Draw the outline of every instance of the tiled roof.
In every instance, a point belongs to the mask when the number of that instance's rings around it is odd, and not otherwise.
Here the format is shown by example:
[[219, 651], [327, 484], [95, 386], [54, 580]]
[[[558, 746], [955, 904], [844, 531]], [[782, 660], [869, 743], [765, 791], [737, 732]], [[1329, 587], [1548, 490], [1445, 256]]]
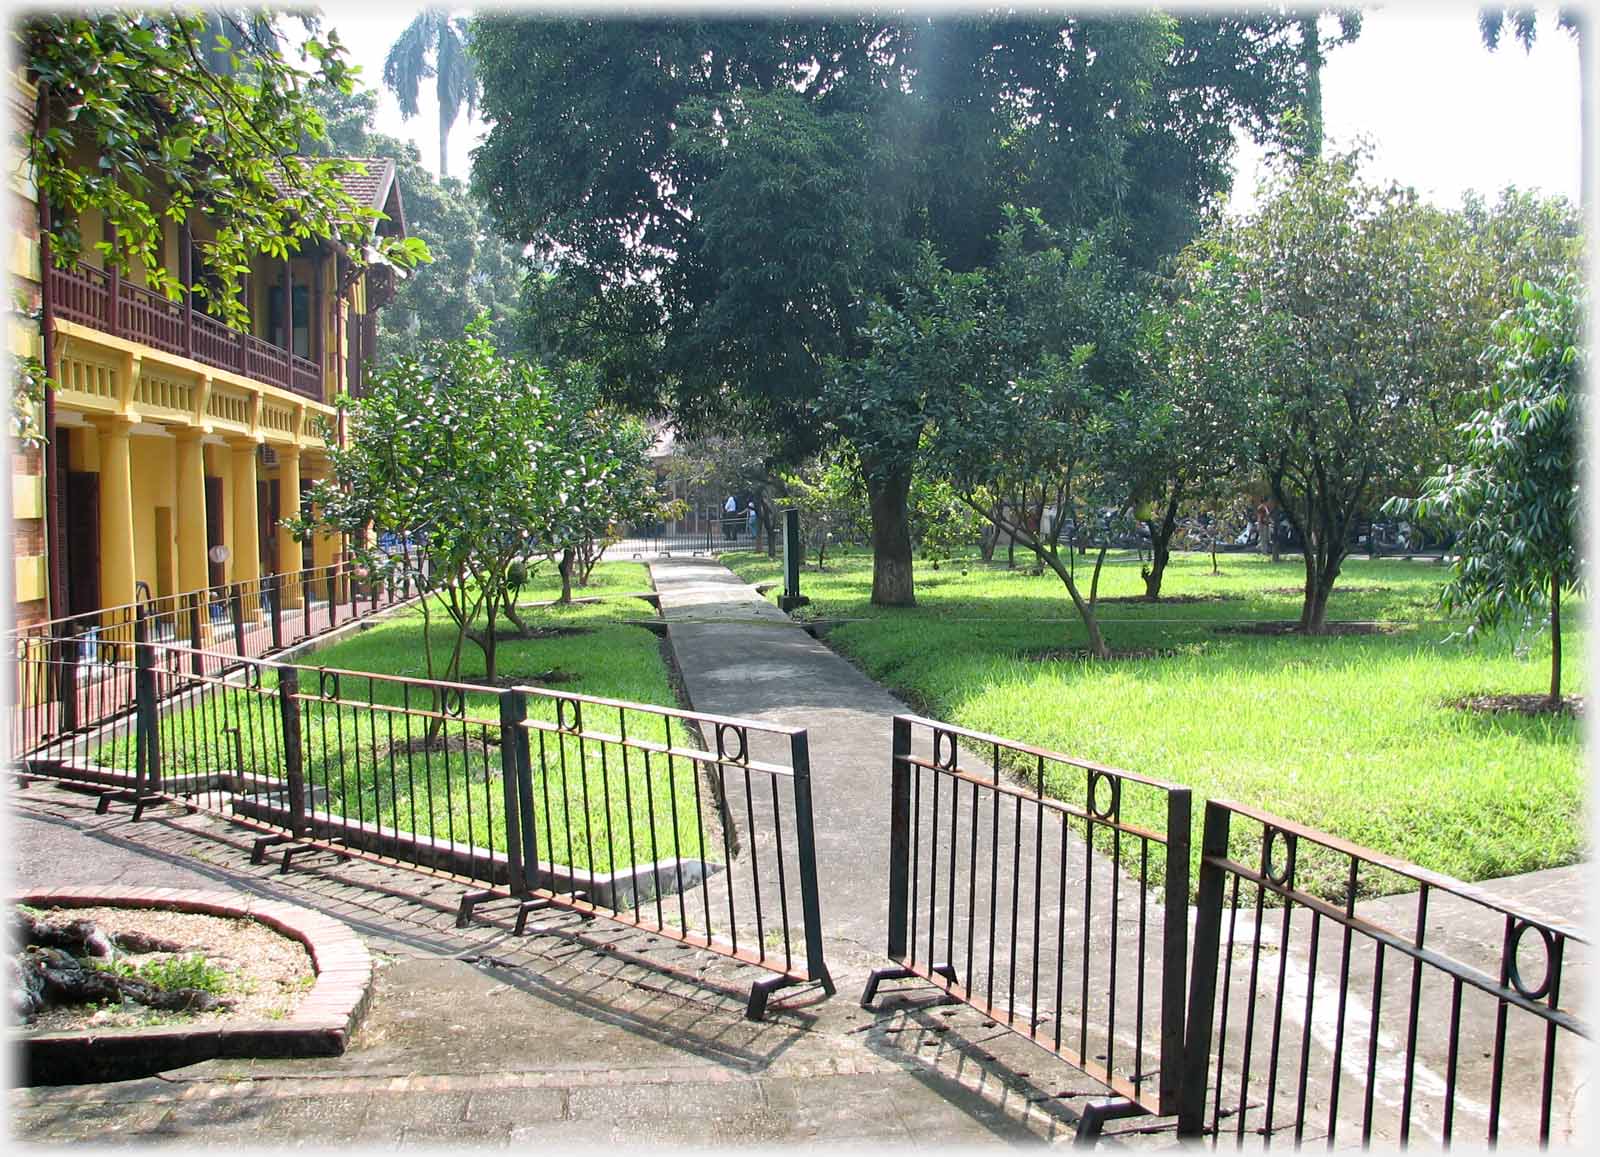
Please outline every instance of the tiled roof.
[[340, 176], [340, 182], [345, 191], [365, 207], [382, 210], [384, 197], [393, 178], [394, 165], [392, 160], [385, 158], [369, 158], [351, 157], [342, 159], [359, 167]]
[[[361, 206], [391, 213], [390, 227], [403, 234], [405, 230], [403, 210], [395, 184], [395, 165], [392, 159], [377, 157], [342, 157], [337, 159], [350, 163], [351, 168], [339, 176], [341, 187]], [[287, 195], [291, 192], [274, 171], [269, 178], [279, 191]], [[393, 211], [387, 207], [391, 199], [395, 202]]]

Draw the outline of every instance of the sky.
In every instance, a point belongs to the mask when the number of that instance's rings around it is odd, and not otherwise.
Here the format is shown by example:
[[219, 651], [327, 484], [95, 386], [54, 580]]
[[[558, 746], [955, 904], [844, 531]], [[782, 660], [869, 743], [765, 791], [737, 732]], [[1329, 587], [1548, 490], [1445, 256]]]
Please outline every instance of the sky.
[[[1578, 199], [1580, 168], [1579, 87], [1576, 42], [1556, 27], [1554, 10], [1540, 10], [1539, 37], [1531, 53], [1507, 39], [1494, 54], [1484, 48], [1477, 27], [1478, 3], [1404, 3], [1367, 9], [1360, 39], [1331, 52], [1324, 73], [1324, 119], [1329, 149], [1345, 148], [1365, 139], [1373, 150], [1368, 177], [1408, 184], [1442, 207], [1457, 206], [1465, 189], [1492, 195], [1510, 184]], [[430, 88], [423, 89], [421, 115], [403, 122], [393, 95], [381, 88], [382, 62], [389, 47], [419, 9], [394, 5], [377, 7], [332, 0], [323, 6], [327, 23], [337, 29], [366, 84], [380, 90], [379, 130], [417, 141], [425, 164], [437, 173], [437, 114]], [[450, 174], [467, 177], [471, 150], [487, 129], [481, 121], [464, 122], [464, 111], [450, 134]], [[1245, 212], [1253, 202], [1261, 152], [1247, 141], [1239, 151], [1232, 209]]]

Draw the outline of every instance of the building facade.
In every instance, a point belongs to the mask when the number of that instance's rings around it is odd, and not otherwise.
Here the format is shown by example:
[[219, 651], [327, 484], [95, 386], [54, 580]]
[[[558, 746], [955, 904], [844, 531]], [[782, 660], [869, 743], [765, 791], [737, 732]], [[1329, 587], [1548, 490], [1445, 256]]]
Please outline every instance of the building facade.
[[[192, 295], [179, 303], [149, 289], [139, 267], [120, 277], [92, 246], [105, 232], [93, 213], [78, 222], [84, 255], [67, 270], [42, 260], [39, 205], [24, 165], [13, 164], [9, 191], [15, 223], [9, 268], [19, 301], [32, 308], [13, 314], [9, 338], [13, 354], [40, 356], [54, 382], [48, 448], [20, 448], [13, 458], [15, 598], [18, 626], [132, 603], [334, 563], [342, 545], [330, 536], [297, 543], [283, 524], [301, 509], [303, 490], [330, 471], [327, 449], [345, 436], [334, 401], [343, 390], [359, 394], [363, 367], [373, 351], [375, 312], [393, 295], [392, 269], [359, 264], [330, 244], [308, 242], [286, 260], [258, 257], [243, 281], [250, 329], [234, 329], [206, 313]], [[385, 213], [379, 233], [404, 234], [404, 211], [392, 160], [354, 158], [344, 186], [360, 203]], [[166, 221], [164, 264], [186, 285], [205, 278], [194, 246], [208, 235], [208, 221]], [[13, 97], [30, 117], [34, 95], [23, 81]], [[292, 583], [284, 592], [285, 605], [298, 605], [303, 592]]]

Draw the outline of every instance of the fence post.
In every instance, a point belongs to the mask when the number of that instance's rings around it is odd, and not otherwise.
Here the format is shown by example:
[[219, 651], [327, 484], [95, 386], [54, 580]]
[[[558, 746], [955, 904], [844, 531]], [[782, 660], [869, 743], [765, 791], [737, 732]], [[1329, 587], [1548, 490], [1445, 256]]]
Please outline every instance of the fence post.
[[76, 730], [78, 726], [78, 659], [81, 647], [80, 639], [71, 633], [69, 627], [63, 626], [56, 647], [62, 661], [56, 666], [59, 673], [57, 691], [61, 714], [61, 731], [68, 732]]
[[309, 829], [303, 767], [303, 749], [300, 710], [297, 698], [299, 691], [298, 667], [286, 666], [278, 669], [278, 696], [282, 733], [282, 752], [288, 788], [288, 804], [290, 812], [290, 832], [297, 837], [304, 836]]
[[807, 976], [822, 982], [825, 992], [832, 996], [835, 989], [824, 959], [820, 910], [820, 883], [817, 870], [810, 775], [808, 733], [801, 731], [791, 736], [791, 756], [796, 812], [795, 825], [807, 954]]
[[[330, 568], [326, 582], [330, 632], [336, 624], [337, 590], [338, 580], [335, 572], [337, 568]], [[307, 622], [307, 634], [310, 635], [309, 618]], [[309, 616], [309, 606], [306, 613]]]
[[160, 793], [161, 785], [161, 759], [158, 702], [154, 656], [148, 642], [148, 628], [144, 607], [141, 603], [136, 609], [134, 626], [135, 688], [136, 792], [141, 795]]
[[281, 650], [283, 646], [282, 625], [281, 589], [282, 585], [277, 574], [269, 574], [264, 578], [263, 589], [271, 595], [269, 603], [272, 647], [274, 651]]
[[1158, 1097], [1159, 1112], [1164, 1116], [1176, 1112], [1181, 1089], [1185, 1022], [1185, 1002], [1188, 973], [1188, 902], [1190, 874], [1192, 796], [1189, 788], [1173, 788], [1168, 791], [1167, 808], [1165, 884], [1162, 939], [1161, 1022]]
[[237, 657], [241, 660], [246, 658], [244, 634], [242, 594], [242, 584], [235, 583], [232, 588], [229, 599], [235, 645]]
[[188, 600], [187, 626], [191, 647], [193, 651], [191, 658], [191, 670], [197, 676], [204, 676], [204, 645], [201, 622], [201, 605], [204, 595], [199, 592], [192, 592]]
[[909, 866], [911, 842], [910, 819], [911, 769], [908, 762], [911, 752], [911, 722], [907, 717], [897, 716], [892, 720], [891, 795], [887, 955], [898, 963], [904, 961], [908, 954], [908, 916]]
[[[528, 756], [527, 734], [522, 724], [527, 718], [526, 693], [511, 687], [499, 695], [501, 771], [506, 829], [505, 843], [508, 866], [508, 885], [514, 895], [527, 895], [530, 873], [526, 870], [525, 849], [531, 827], [531, 812], [525, 809], [522, 791]], [[531, 805], [531, 782], [529, 782], [527, 804]]]
[[1206, 805], [1198, 881], [1194, 941], [1184, 1053], [1178, 1089], [1177, 1132], [1182, 1136], [1199, 1135], [1203, 1130], [1219, 957], [1225, 871], [1214, 862], [1227, 856], [1230, 812], [1213, 800]]

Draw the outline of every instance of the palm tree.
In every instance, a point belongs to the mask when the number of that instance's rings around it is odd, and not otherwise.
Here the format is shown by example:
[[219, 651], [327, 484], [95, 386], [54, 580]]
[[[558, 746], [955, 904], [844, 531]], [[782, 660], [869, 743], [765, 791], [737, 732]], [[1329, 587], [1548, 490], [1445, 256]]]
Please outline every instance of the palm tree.
[[469, 122], [475, 113], [479, 87], [468, 50], [465, 22], [451, 19], [446, 8], [424, 8], [391, 46], [384, 63], [383, 82], [397, 97], [403, 119], [419, 114], [418, 97], [421, 81], [435, 76], [439, 118], [439, 179], [447, 178], [447, 137], [464, 101]]

